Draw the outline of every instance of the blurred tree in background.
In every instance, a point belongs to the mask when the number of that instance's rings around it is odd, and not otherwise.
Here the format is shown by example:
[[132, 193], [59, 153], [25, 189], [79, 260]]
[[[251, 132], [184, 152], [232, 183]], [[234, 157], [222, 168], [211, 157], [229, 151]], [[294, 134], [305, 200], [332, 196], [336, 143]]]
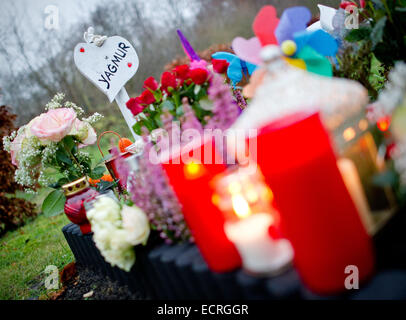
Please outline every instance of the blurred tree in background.
[[14, 182], [14, 176], [15, 168], [12, 164], [10, 154], [3, 150], [3, 137], [11, 134], [16, 129], [14, 126], [14, 120], [16, 119], [16, 115], [10, 112], [9, 108], [5, 106], [0, 106], [0, 188], [0, 236], [7, 231], [15, 228], [23, 224], [26, 218], [37, 215], [33, 204], [23, 199], [18, 199], [14, 198], [16, 191], [21, 190], [21, 186]]
[[286, 0], [156, 0], [128, 0], [126, 1], [101, 1], [94, 9], [87, 20], [72, 27], [69, 32], [62, 33], [55, 30], [47, 31], [42, 28], [31, 28], [32, 35], [27, 39], [18, 26], [19, 20], [12, 11], [7, 15], [8, 21], [2, 21], [0, 40], [0, 56], [4, 61], [19, 60], [18, 69], [14, 63], [3, 66], [3, 71], [0, 75], [1, 92], [3, 102], [11, 106], [19, 116], [17, 120], [20, 125], [42, 112], [44, 106], [56, 92], [63, 91], [68, 99], [84, 107], [86, 111], [97, 111], [105, 115], [105, 119], [98, 124], [97, 131], [112, 129], [125, 136], [130, 134], [117, 108], [111, 107], [104, 95], [79, 73], [73, 62], [73, 47], [82, 40], [83, 32], [90, 26], [95, 26], [95, 33], [109, 36], [118, 35], [125, 37], [133, 44], [139, 54], [140, 66], [136, 75], [126, 86], [130, 96], [134, 96], [141, 91], [142, 82], [150, 75], [159, 78], [164, 66], [175, 58], [183, 55], [182, 49], [177, 37], [176, 28], [182, 30], [196, 50], [200, 51], [216, 44], [229, 44], [235, 36], [253, 37], [251, 25], [256, 14], [263, 5], [272, 4], [277, 8], [279, 15], [285, 8], [300, 4], [308, 7], [318, 16], [317, 3], [338, 7], [339, 0], [324, 1]]

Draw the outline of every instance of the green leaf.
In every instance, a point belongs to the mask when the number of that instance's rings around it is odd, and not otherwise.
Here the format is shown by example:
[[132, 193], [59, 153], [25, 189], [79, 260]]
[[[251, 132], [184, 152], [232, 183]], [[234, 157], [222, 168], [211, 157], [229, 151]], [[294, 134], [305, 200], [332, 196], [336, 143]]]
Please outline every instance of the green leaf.
[[104, 166], [100, 166], [93, 168], [89, 175], [91, 179], [100, 179], [103, 175], [106, 169]]
[[97, 185], [97, 190], [102, 193], [102, 192], [106, 192], [104, 191], [111, 189], [117, 185], [118, 184], [117, 181], [109, 182], [110, 181], [105, 181], [101, 180]]
[[71, 165], [73, 164], [71, 159], [70, 158], [63, 150], [59, 149], [58, 149], [56, 153], [56, 158], [60, 161], [69, 165]]
[[42, 211], [45, 216], [54, 216], [59, 214], [63, 212], [64, 210], [64, 206], [66, 199], [65, 195], [60, 189], [50, 192], [43, 202], [42, 207]]
[[183, 108], [184, 107], [180, 106], [176, 109], [176, 116], [179, 117], [183, 116], [184, 113]]
[[74, 138], [71, 136], [65, 136], [63, 140], [63, 142], [68, 150], [72, 152], [76, 145]]
[[144, 125], [143, 120], [141, 120], [139, 121], [133, 125], [133, 129], [136, 134], [140, 135], [142, 134], [142, 130], [141, 129]]
[[158, 127], [163, 127], [163, 124], [160, 117], [160, 114], [157, 113], [156, 115], [155, 113], [154, 120]]
[[170, 101], [169, 100], [165, 100], [165, 101], [161, 103], [160, 107], [162, 110], [166, 110], [171, 111], [175, 109], [175, 108], [174, 104]]
[[384, 29], [386, 25], [387, 17], [383, 17], [376, 23], [371, 32], [371, 35], [370, 35], [372, 43], [372, 51], [381, 41], [382, 43], [384, 33]]
[[156, 129], [156, 127], [154, 121], [151, 119], [144, 119], [143, 122], [144, 125], [148, 130], [150, 132], [155, 129]]
[[361, 27], [358, 29], [352, 29], [347, 35], [345, 39], [346, 40], [350, 42], [355, 42], [367, 39], [369, 37], [371, 33], [371, 29], [366, 27]]

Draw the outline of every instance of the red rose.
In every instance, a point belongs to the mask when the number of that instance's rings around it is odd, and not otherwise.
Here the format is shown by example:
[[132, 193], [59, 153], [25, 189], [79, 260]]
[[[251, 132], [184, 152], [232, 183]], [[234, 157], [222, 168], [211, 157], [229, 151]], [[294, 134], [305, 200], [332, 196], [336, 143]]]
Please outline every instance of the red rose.
[[345, 1], [340, 4], [340, 8], [344, 9], [345, 11], [347, 7], [348, 6], [353, 6], [357, 7], [357, 4], [353, 2], [349, 1]]
[[159, 86], [158, 82], [151, 76], [144, 81], [143, 88], [152, 90], [153, 91], [157, 90]]
[[226, 73], [228, 68], [229, 64], [226, 60], [214, 59], [212, 59], [213, 70], [218, 73], [222, 74]]
[[147, 89], [148, 90], [144, 90], [139, 98], [140, 98], [141, 103], [144, 104], [148, 105], [154, 103], [156, 100], [152, 92]]
[[187, 79], [189, 77], [189, 73], [190, 69], [188, 65], [184, 64], [186, 65], [180, 65], [174, 68], [174, 70], [173, 70], [177, 78], [183, 80]]
[[195, 84], [200, 85], [204, 83], [207, 79], [208, 77], [208, 73], [206, 69], [201, 68], [197, 68], [190, 71], [190, 76], [192, 80]]
[[140, 97], [136, 97], [138, 98], [130, 98], [126, 103], [127, 108], [131, 111], [134, 116], [138, 115], [140, 113], [144, 110], [145, 106], [141, 105]]
[[163, 73], [161, 77], [161, 88], [162, 90], [167, 92], [168, 94], [168, 87], [176, 88], [176, 76], [170, 72], [167, 72], [167, 71]]

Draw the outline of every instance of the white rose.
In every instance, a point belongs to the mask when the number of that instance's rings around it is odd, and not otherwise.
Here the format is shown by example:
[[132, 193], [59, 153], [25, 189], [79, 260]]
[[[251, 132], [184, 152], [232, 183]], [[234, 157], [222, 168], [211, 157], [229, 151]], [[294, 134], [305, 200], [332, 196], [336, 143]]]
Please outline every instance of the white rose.
[[100, 197], [95, 202], [92, 209], [87, 212], [87, 216], [89, 220], [93, 220], [98, 221], [95, 223], [113, 223], [120, 220], [120, 207], [118, 203], [113, 199], [109, 197]]
[[127, 232], [128, 237], [127, 238], [128, 242], [133, 245], [137, 245], [141, 243], [145, 244], [149, 236], [150, 230], [149, 222], [147, 217], [145, 213], [141, 209], [136, 206], [128, 207], [130, 206], [123, 206], [122, 213], [123, 227]]

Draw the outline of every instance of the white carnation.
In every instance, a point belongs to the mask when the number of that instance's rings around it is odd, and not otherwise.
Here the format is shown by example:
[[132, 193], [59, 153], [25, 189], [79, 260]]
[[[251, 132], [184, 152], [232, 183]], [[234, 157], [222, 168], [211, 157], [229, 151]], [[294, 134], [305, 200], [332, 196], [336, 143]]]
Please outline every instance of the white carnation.
[[122, 210], [123, 227], [127, 232], [128, 237], [127, 238], [130, 243], [134, 245], [137, 245], [141, 243], [145, 244], [149, 236], [150, 230], [148, 219], [145, 213], [139, 208], [135, 206], [130, 207], [125, 205]]

